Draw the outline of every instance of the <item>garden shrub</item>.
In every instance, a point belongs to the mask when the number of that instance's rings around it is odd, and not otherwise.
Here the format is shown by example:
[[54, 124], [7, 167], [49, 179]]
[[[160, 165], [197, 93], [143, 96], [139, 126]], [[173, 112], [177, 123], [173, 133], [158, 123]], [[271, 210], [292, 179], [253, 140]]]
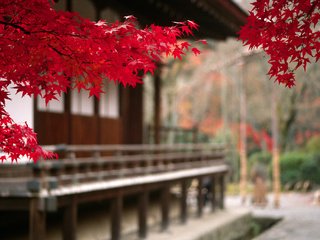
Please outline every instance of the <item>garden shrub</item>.
[[316, 184], [320, 184], [320, 154], [314, 154], [310, 156], [309, 156], [307, 160], [308, 161], [303, 162], [301, 166], [301, 180], [308, 181], [309, 181]]
[[307, 143], [305, 148], [307, 152], [315, 154], [317, 153], [320, 154], [320, 136], [315, 136], [311, 138]]
[[307, 154], [300, 152], [289, 152], [284, 154], [280, 157], [281, 184], [282, 182], [282, 184], [299, 182], [301, 174], [300, 173], [302, 164], [307, 161]]
[[303, 181], [309, 181], [314, 184], [320, 184], [320, 154], [309, 154], [305, 152], [291, 152], [283, 154], [280, 158], [281, 178], [281, 184], [292, 184]]

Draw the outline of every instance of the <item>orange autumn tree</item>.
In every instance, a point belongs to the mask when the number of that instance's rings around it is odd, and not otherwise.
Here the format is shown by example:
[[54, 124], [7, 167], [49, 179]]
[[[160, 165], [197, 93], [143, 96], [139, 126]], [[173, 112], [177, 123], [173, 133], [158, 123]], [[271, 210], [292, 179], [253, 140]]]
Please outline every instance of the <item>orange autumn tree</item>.
[[163, 27], [152, 25], [142, 29], [137, 28], [136, 19], [132, 16], [126, 17], [124, 22], [108, 23], [102, 20], [95, 22], [83, 18], [76, 13], [56, 11], [52, 8], [54, 1], [42, 0], [0, 0], [0, 150], [7, 155], [0, 156], [1, 161], [9, 157], [13, 162], [22, 156], [27, 156], [35, 161], [41, 157], [47, 158], [55, 156], [45, 151], [38, 145], [36, 135], [27, 125], [16, 124], [5, 110], [5, 101], [9, 99], [9, 88], [12, 87], [23, 95], [42, 97], [47, 103], [51, 100], [55, 99], [69, 88], [89, 90], [90, 96], [99, 96], [102, 91], [104, 78], [124, 85], [134, 86], [142, 82], [143, 75], [149, 72], [153, 73], [156, 62], [161, 60], [161, 55], [172, 55], [176, 58], [181, 58], [185, 51], [192, 50], [195, 54], [199, 53], [197, 49], [191, 47], [190, 43], [177, 39], [194, 33], [191, 33], [199, 27], [193, 21], [179, 22], [171, 27]]

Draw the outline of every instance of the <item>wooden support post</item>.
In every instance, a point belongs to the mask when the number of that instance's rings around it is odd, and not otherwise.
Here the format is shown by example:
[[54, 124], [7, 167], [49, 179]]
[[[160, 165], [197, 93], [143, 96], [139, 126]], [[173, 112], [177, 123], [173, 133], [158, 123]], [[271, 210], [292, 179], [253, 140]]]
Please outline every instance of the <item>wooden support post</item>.
[[187, 219], [187, 180], [182, 180], [181, 185], [181, 192], [180, 209], [180, 217], [181, 223], [186, 223]]
[[158, 65], [158, 67], [155, 71], [154, 76], [154, 142], [155, 144], [159, 144], [161, 140], [161, 135], [160, 137], [161, 131], [160, 133], [161, 121], [161, 66]]
[[30, 202], [29, 221], [29, 239], [32, 240], [41, 240], [46, 239], [46, 213], [44, 209], [40, 211], [39, 206], [40, 202], [38, 198], [32, 198]]
[[139, 233], [139, 238], [145, 239], [147, 236], [147, 221], [148, 203], [148, 192], [144, 191], [145, 192], [140, 193], [139, 197], [138, 210], [138, 224], [139, 230], [138, 235]]
[[121, 234], [121, 224], [122, 214], [123, 200], [122, 195], [119, 195], [112, 199], [111, 210], [111, 240], [120, 240]]
[[220, 209], [224, 209], [224, 196], [225, 186], [225, 182], [224, 175], [220, 175], [222, 176], [219, 176], [219, 193], [220, 191], [219, 198], [219, 205]]
[[68, 205], [64, 207], [63, 212], [63, 240], [76, 240], [77, 238], [77, 202], [75, 196], [72, 196]]
[[211, 179], [211, 210], [214, 211], [215, 211], [217, 203], [217, 198], [216, 189], [217, 191], [216, 184], [216, 176], [212, 176]]
[[161, 230], [163, 230], [163, 231], [167, 229], [169, 225], [169, 218], [170, 200], [170, 185], [167, 185], [163, 187], [161, 194], [161, 211], [162, 219], [161, 226]]
[[197, 213], [198, 217], [201, 217], [203, 213], [204, 200], [204, 196], [202, 192], [203, 184], [203, 179], [204, 178], [200, 177], [198, 179], [198, 188], [197, 186], [198, 193], [197, 200], [198, 198], [197, 205]]

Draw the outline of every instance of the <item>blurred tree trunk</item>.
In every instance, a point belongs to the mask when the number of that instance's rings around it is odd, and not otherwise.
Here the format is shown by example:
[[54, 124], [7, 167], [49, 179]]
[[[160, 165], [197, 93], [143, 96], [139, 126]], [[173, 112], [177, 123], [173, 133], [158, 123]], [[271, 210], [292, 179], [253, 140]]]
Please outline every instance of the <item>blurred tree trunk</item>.
[[[301, 87], [298, 88], [298, 86], [292, 91], [290, 97], [287, 99], [289, 100], [288, 105], [283, 105], [279, 106], [278, 111], [279, 120], [280, 140], [280, 146], [279, 146], [282, 151], [286, 151], [288, 147], [289, 137], [290, 131], [295, 122], [297, 118], [298, 112], [297, 106], [301, 96], [303, 96], [307, 88], [307, 86], [306, 82], [303, 82], [301, 86]], [[282, 113], [286, 111], [286, 114]]]
[[240, 192], [242, 204], [246, 203], [247, 187], [247, 178], [248, 180], [247, 171], [247, 146], [246, 142], [247, 136], [246, 126], [247, 110], [246, 105], [245, 84], [244, 72], [245, 70], [244, 65], [244, 61], [242, 61], [240, 67], [239, 81], [240, 99]]
[[271, 118], [272, 124], [272, 138], [273, 142], [272, 147], [272, 158], [273, 176], [273, 180], [274, 202], [274, 207], [277, 208], [280, 206], [280, 192], [281, 190], [280, 177], [279, 150], [279, 134], [278, 121], [277, 110], [276, 112], [277, 106], [277, 93], [275, 87], [276, 86], [272, 86], [271, 104], [272, 110], [272, 120]]

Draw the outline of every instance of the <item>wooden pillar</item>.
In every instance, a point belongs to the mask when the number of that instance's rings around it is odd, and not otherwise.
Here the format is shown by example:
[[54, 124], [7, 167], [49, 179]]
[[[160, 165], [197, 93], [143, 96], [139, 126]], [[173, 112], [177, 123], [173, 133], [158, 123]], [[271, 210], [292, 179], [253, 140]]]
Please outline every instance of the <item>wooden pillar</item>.
[[186, 223], [187, 221], [187, 180], [182, 180], [181, 185], [181, 192], [180, 209], [180, 217], [181, 223]]
[[73, 130], [72, 128], [73, 126], [72, 121], [71, 104], [71, 89], [70, 89], [63, 95], [64, 97], [64, 117], [65, 115], [64, 120], [66, 121], [67, 131], [67, 136], [66, 143], [68, 144], [72, 144], [72, 134]]
[[38, 198], [32, 198], [30, 202], [29, 221], [29, 239], [32, 240], [42, 240], [46, 238], [46, 214], [45, 210], [40, 210], [39, 207], [40, 202]]
[[73, 196], [70, 201], [70, 203], [66, 206], [64, 207], [63, 212], [63, 240], [73, 240], [77, 239], [77, 202], [75, 197]]
[[73, 11], [72, 4], [72, 0], [67, 0], [66, 6], [66, 10], [69, 11]]
[[123, 199], [121, 195], [119, 195], [112, 199], [111, 210], [111, 240], [120, 240], [121, 234], [121, 225], [122, 213], [123, 203]]
[[198, 217], [201, 217], [203, 213], [204, 200], [204, 196], [202, 192], [203, 184], [203, 179], [204, 178], [200, 177], [198, 179], [198, 185], [197, 189], [198, 193], [197, 199], [198, 197], [197, 206], [197, 213]]
[[212, 195], [211, 202], [211, 210], [214, 211], [215, 211], [215, 210], [217, 206], [217, 198], [216, 189], [217, 191], [216, 184], [216, 176], [212, 176], [211, 179], [211, 197]]
[[168, 228], [169, 224], [169, 218], [170, 200], [170, 186], [168, 183], [167, 185], [163, 187], [161, 194], [161, 217], [162, 215], [161, 228], [162, 230], [166, 230]]
[[154, 74], [154, 142], [155, 144], [159, 144], [161, 139], [160, 133], [161, 121], [161, 65], [160, 67], [159, 65]]
[[138, 224], [139, 232], [138, 230], [139, 238], [143, 239], [147, 237], [147, 221], [148, 203], [148, 192], [144, 191], [145, 192], [140, 193], [139, 197], [138, 210]]
[[134, 88], [127, 88], [121, 87], [121, 99], [120, 103], [121, 105], [120, 112], [123, 126], [122, 133], [123, 144], [142, 144], [143, 140], [143, 85], [139, 85]]
[[220, 209], [224, 209], [224, 196], [225, 186], [225, 182], [224, 175], [220, 175], [219, 178], [219, 205]]

